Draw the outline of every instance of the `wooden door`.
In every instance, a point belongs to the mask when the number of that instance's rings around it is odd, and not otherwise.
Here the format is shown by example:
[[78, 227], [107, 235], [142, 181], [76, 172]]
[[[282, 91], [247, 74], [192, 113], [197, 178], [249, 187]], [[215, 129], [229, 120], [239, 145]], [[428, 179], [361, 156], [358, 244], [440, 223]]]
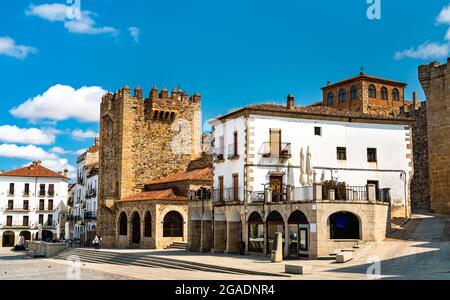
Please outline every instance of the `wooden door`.
[[283, 176], [281, 175], [271, 175], [270, 178], [270, 186], [272, 190], [272, 201], [274, 202], [278, 202], [282, 201], [282, 194]]
[[233, 174], [233, 201], [239, 201], [239, 187], [238, 174]]
[[272, 157], [279, 157], [281, 150], [281, 130], [275, 129], [271, 129], [270, 132], [270, 153]]

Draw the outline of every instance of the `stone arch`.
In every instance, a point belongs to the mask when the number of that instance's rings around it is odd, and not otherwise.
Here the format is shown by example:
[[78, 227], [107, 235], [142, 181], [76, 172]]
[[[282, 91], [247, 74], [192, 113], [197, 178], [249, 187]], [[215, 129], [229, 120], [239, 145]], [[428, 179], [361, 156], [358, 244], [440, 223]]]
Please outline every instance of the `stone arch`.
[[2, 235], [2, 247], [13, 247], [15, 243], [15, 235], [13, 231], [4, 231]]
[[258, 211], [254, 211], [250, 213], [250, 214], [247, 220], [248, 231], [247, 238], [248, 247], [248, 251], [255, 252], [264, 253], [264, 221], [261, 215]]
[[267, 253], [272, 253], [270, 252], [274, 249], [275, 241], [275, 237], [277, 232], [281, 232], [282, 233], [283, 241], [283, 249], [282, 253], [284, 253], [285, 237], [285, 230], [286, 232], [285, 223], [282, 214], [275, 210], [269, 212], [266, 218], [266, 222], [267, 240]]
[[140, 214], [136, 209], [131, 215], [130, 221], [131, 235], [130, 240], [131, 244], [140, 244], [141, 240], [141, 218]]
[[121, 211], [118, 216], [117, 225], [118, 223], [118, 235], [120, 236], [124, 236], [128, 235], [128, 217], [126, 212], [125, 211]]
[[148, 209], [144, 214], [144, 237], [152, 237], [152, 222], [153, 218], [151, 213]]
[[183, 237], [184, 229], [184, 219], [182, 214], [175, 210], [172, 210], [165, 214], [163, 221], [163, 236], [166, 237]]
[[23, 236], [25, 240], [26, 241], [30, 241], [32, 237], [31, 232], [29, 231], [24, 231], [20, 232], [19, 236]]
[[306, 216], [303, 212], [299, 210], [295, 210], [295, 211], [291, 213], [288, 219], [288, 224], [309, 224], [309, 222]]
[[352, 240], [356, 240], [361, 239], [361, 229], [360, 218], [356, 214], [346, 211], [339, 211], [330, 215], [327, 222], [329, 230], [329, 239], [340, 239], [344, 240], [347, 239]]

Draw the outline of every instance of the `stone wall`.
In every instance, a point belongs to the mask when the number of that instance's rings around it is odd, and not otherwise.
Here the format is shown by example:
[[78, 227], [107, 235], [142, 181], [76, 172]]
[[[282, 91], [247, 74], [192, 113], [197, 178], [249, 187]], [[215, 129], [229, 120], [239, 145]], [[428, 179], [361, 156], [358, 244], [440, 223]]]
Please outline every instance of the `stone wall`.
[[[197, 93], [189, 98], [188, 94], [178, 89], [174, 89], [171, 96], [166, 88], [159, 93], [156, 87], [152, 89], [148, 98], [143, 99], [141, 87], [137, 87], [132, 96], [130, 87], [126, 86], [113, 94], [109, 93], [103, 97], [101, 105], [100, 135], [99, 192], [99, 207], [113, 207], [118, 200], [143, 190], [145, 182], [158, 179], [180, 171], [184, 171], [192, 160], [200, 158], [201, 144], [201, 96]], [[110, 239], [114, 240], [116, 235], [114, 223], [110, 223], [110, 216], [106, 213], [100, 213], [98, 231], [104, 236], [112, 234]]]
[[450, 57], [445, 64], [440, 64], [436, 62], [426, 65], [419, 66], [419, 79], [425, 92], [427, 99], [427, 125], [430, 185], [431, 207], [432, 211], [437, 213], [450, 214], [450, 116], [450, 74]]
[[427, 114], [427, 109], [426, 102], [423, 102], [420, 107], [415, 108], [414, 105], [410, 111], [403, 112], [402, 115], [414, 119], [414, 123], [412, 125], [413, 156], [414, 166], [414, 174], [411, 183], [411, 207], [413, 211], [430, 211], [429, 171], [428, 156]]

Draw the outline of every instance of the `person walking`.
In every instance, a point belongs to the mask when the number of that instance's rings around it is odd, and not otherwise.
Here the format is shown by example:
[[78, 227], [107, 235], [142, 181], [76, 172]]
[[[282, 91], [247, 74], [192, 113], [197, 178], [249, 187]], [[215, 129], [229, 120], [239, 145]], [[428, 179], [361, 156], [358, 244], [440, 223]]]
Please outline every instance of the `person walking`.
[[99, 250], [99, 246], [100, 240], [98, 236], [96, 235], [92, 243], [93, 243], [95, 250]]

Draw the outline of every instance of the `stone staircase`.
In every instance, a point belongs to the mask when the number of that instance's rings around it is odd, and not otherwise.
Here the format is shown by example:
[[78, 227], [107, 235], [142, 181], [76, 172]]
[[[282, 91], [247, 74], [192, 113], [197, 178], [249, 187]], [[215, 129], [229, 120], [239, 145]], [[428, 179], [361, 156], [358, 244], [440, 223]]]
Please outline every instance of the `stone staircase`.
[[318, 257], [318, 260], [336, 260], [336, 256], [342, 252], [351, 252], [354, 254], [365, 244], [361, 242], [355, 242], [355, 243], [351, 248], [347, 248], [337, 249], [331, 252], [328, 256], [324, 256]]
[[186, 250], [187, 248], [187, 243], [183, 242], [175, 242], [165, 248], [166, 249], [179, 249]]
[[148, 267], [155, 268], [165, 268], [182, 270], [211, 272], [231, 274], [248, 275], [273, 276], [284, 277], [291, 277], [287, 275], [279, 273], [271, 273], [220, 266], [182, 260], [156, 256], [149, 254], [142, 254], [122, 253], [106, 251], [98, 251], [89, 249], [75, 248], [70, 248], [56, 255], [53, 259], [62, 260], [72, 259], [74, 257], [79, 258], [81, 262], [99, 264], [108, 264], [130, 266]]

